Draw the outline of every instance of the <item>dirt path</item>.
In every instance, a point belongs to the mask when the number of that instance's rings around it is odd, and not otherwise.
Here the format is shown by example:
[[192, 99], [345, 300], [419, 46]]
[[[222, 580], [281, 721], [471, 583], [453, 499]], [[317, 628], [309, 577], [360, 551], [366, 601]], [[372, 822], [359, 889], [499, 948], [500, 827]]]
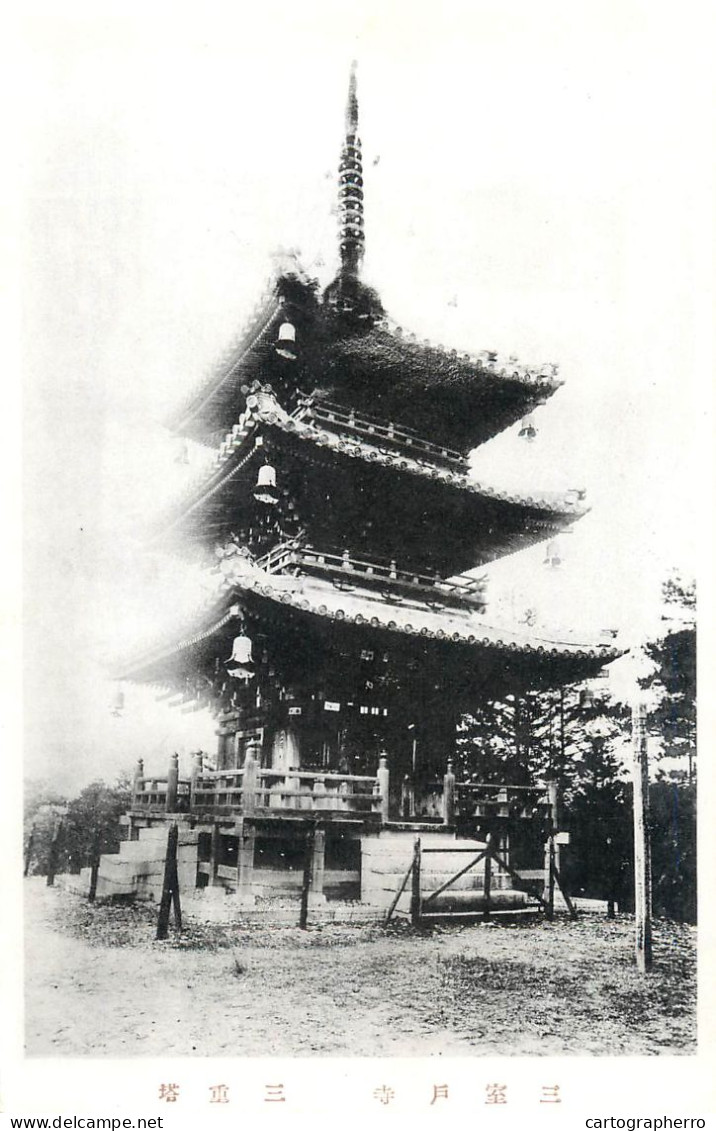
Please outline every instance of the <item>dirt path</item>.
[[428, 1056], [693, 1053], [695, 930], [665, 923], [656, 928], [656, 973], [640, 979], [632, 963], [633, 923], [627, 917], [613, 922], [595, 917], [530, 927], [474, 927], [419, 934], [400, 926], [390, 934], [378, 925], [316, 926], [306, 931], [280, 926], [211, 927], [189, 924], [183, 937], [155, 943], [153, 909], [96, 905], [30, 879], [26, 887], [26, 1037], [28, 1054], [36, 1056]]

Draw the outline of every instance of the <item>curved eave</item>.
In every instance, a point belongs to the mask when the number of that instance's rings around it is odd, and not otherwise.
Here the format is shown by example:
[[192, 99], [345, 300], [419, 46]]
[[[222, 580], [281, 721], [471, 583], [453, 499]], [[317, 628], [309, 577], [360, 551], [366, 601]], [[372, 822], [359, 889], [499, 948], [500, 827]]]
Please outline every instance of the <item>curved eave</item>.
[[531, 367], [488, 351], [473, 355], [447, 349], [403, 335], [386, 323], [379, 323], [367, 330], [335, 336], [323, 344], [321, 354], [311, 358], [318, 380], [315, 393], [342, 399], [353, 407], [387, 419], [397, 419], [425, 434], [426, 423], [432, 426], [435, 438], [466, 453], [503, 431], [552, 396], [563, 383], [557, 378], [555, 365]]
[[247, 325], [224, 352], [219, 362], [212, 367], [206, 377], [168, 417], [165, 423], [172, 430], [203, 442], [212, 443], [216, 435], [226, 430], [226, 421], [235, 419], [242, 396], [242, 386], [263, 375], [270, 357], [275, 370], [276, 362], [273, 348], [280, 323], [285, 320], [296, 322], [302, 338], [315, 317], [315, 282], [308, 277], [298, 262], [292, 255], [289, 270], [274, 272]]
[[153, 682], [161, 678], [162, 664], [183, 652], [190, 652], [206, 641], [211, 641], [217, 638], [223, 629], [239, 616], [239, 608], [228, 603], [225, 596], [208, 608], [203, 610], [203, 614], [197, 614], [193, 624], [187, 624], [170, 640], [166, 638], [130, 656], [115, 658], [108, 665], [114, 679], [138, 682]]
[[432, 608], [415, 600], [405, 600], [396, 604], [382, 600], [369, 593], [343, 593], [327, 583], [313, 579], [272, 577], [257, 569], [250, 569], [240, 577], [228, 577], [225, 581], [226, 593], [212, 610], [205, 611], [192, 630], [147, 650], [134, 660], [115, 665], [116, 677], [137, 682], [157, 682], [178, 660], [190, 665], [195, 652], [216, 639], [217, 643], [227, 635], [230, 622], [246, 608], [273, 618], [307, 617], [317, 624], [333, 624], [347, 631], [388, 633], [403, 638], [417, 638], [429, 647], [457, 649], [468, 658], [478, 659], [481, 653], [499, 654], [505, 657], [522, 657], [529, 665], [546, 670], [558, 663], [569, 671], [569, 681], [588, 677], [625, 653], [611, 644], [575, 642], [537, 636], [489, 624], [482, 615], [469, 609]]
[[488, 351], [472, 355], [416, 340], [380, 317], [358, 330], [348, 327], [330, 311], [317, 309], [310, 283], [303, 277], [276, 276], [259, 304], [248, 325], [190, 396], [166, 418], [168, 428], [202, 442], [210, 442], [235, 416], [243, 385], [258, 377], [279, 376], [272, 348], [278, 326], [288, 312], [299, 328], [299, 363], [279, 370], [289, 392], [295, 392], [292, 382], [313, 376], [316, 395], [347, 399], [354, 408], [372, 412], [387, 419], [399, 419], [422, 432], [430, 424], [441, 442], [466, 452], [504, 430], [547, 399], [562, 385], [552, 365], [530, 367]]
[[[247, 397], [247, 416], [231, 441], [217, 455], [208, 473], [188, 489], [167, 515], [156, 524], [152, 537], [158, 537], [195, 515], [249, 464], [256, 449], [258, 431], [269, 431], [274, 441], [308, 444], [339, 460], [352, 460], [415, 477], [416, 484], [429, 482], [440, 490], [463, 494], [468, 507], [472, 498], [479, 503], [488, 501], [521, 511], [545, 527], [530, 540], [538, 542], [582, 517], [589, 509], [581, 500], [581, 492], [543, 492], [526, 495], [500, 490], [481, 483], [465, 472], [446, 469], [430, 461], [399, 453], [295, 419], [286, 413], [272, 394], [264, 392]], [[523, 537], [512, 549], [528, 544]], [[482, 560], [492, 560], [489, 553]]]
[[256, 355], [269, 340], [278, 323], [281, 312], [281, 301], [273, 288], [271, 293], [261, 304], [237, 342], [230, 347], [201, 383], [190, 395], [165, 421], [166, 426], [173, 431], [202, 442], [221, 429], [227, 414], [235, 415], [241, 387], [255, 375], [254, 371], [260, 364], [260, 356]]

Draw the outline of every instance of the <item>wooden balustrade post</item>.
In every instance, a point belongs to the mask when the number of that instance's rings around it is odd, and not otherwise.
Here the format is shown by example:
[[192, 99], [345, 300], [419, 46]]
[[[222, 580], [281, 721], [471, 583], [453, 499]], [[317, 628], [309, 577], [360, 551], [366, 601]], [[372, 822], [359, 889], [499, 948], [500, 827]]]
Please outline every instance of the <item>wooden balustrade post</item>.
[[647, 738], [646, 737], [646, 709], [643, 703], [638, 703], [632, 708], [633, 778], [634, 863], [635, 913], [636, 936], [635, 941], [636, 962], [639, 973], [648, 973], [652, 967], [651, 885], [651, 862], [648, 832], [649, 795]]
[[386, 823], [389, 819], [389, 796], [390, 774], [388, 767], [388, 761], [387, 754], [384, 753], [379, 756], [379, 763], [376, 777], [377, 781], [380, 798], [380, 808], [381, 822]]
[[178, 763], [178, 753], [173, 753], [170, 759], [167, 777], [167, 788], [165, 802], [165, 810], [169, 813], [173, 813], [177, 811], [178, 789], [179, 770]]
[[412, 879], [411, 905], [410, 908], [411, 922], [414, 927], [418, 927], [420, 924], [422, 899], [421, 896], [421, 842], [420, 837], [416, 837], [414, 841]]
[[144, 760], [138, 757], [134, 773], [133, 782], [133, 802], [135, 806], [141, 805], [141, 795], [144, 789]]
[[190, 774], [189, 791], [189, 810], [193, 810], [195, 803], [195, 795], [199, 777], [203, 771], [203, 756], [201, 750], [193, 754], [192, 766]]
[[452, 759], [448, 759], [447, 766], [447, 770], [444, 776], [443, 789], [443, 823], [449, 826], [453, 825], [455, 821], [456, 809], [455, 801], [456, 783]]
[[313, 796], [310, 800], [311, 806], [314, 810], [320, 810], [331, 806], [327, 797], [327, 793], [325, 779], [318, 777], [314, 781], [312, 792]]
[[242, 789], [242, 812], [245, 814], [254, 813], [257, 803], [257, 794], [259, 783], [259, 769], [258, 762], [255, 756], [257, 749], [257, 744], [250, 743], [247, 747], [243, 770]]

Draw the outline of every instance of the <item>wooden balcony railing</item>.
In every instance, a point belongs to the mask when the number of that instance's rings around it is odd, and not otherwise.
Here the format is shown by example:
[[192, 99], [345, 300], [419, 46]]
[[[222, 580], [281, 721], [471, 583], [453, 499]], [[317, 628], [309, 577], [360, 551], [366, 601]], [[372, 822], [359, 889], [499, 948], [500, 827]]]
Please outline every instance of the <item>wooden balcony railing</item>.
[[387, 783], [384, 788], [379, 775], [364, 776], [296, 770], [284, 771], [259, 768], [252, 761], [245, 768], [209, 772], [197, 771], [188, 779], [184, 778], [173, 781], [171, 772], [166, 778], [145, 778], [139, 773], [135, 774], [132, 809], [135, 814], [155, 814], [168, 812], [189, 813], [198, 816], [244, 814], [293, 815], [299, 812], [306, 816], [320, 812], [338, 817], [353, 814], [364, 818], [379, 817], [384, 813]]
[[377, 777], [315, 772], [260, 770], [259, 775], [260, 782], [256, 797], [257, 807], [269, 809], [285, 809], [369, 814], [380, 813], [382, 800]]
[[383, 564], [352, 557], [347, 551], [342, 554], [328, 553], [289, 541], [276, 547], [257, 561], [257, 565], [269, 573], [279, 573], [294, 566], [303, 572], [330, 576], [335, 583], [349, 585], [353, 583], [383, 590], [388, 600], [391, 592], [397, 596], [402, 592], [410, 595], [419, 592], [439, 604], [469, 603], [483, 609], [485, 605], [485, 578], [458, 575], [448, 580], [397, 567], [396, 563]]
[[[156, 777], [140, 780], [135, 776], [132, 805], [134, 810], [151, 812], [166, 811], [170, 799], [169, 782], [167, 777], [160, 778]], [[177, 792], [172, 811], [184, 812], [189, 810], [190, 788], [189, 779], [180, 779], [177, 784]]]
[[539, 815], [548, 815], [550, 808], [549, 796], [545, 785], [510, 785], [470, 781], [455, 783], [456, 812], [461, 816], [512, 818], [529, 818]]
[[337, 820], [353, 817], [385, 823], [392, 817], [437, 820], [452, 826], [457, 818], [530, 818], [557, 819], [556, 784], [514, 785], [456, 780], [450, 760], [444, 777], [425, 784], [418, 799], [407, 774], [395, 800], [396, 812], [389, 812], [390, 777], [386, 755], [381, 755], [375, 776], [296, 769], [287, 771], [260, 767], [253, 754], [248, 754], [243, 768], [214, 771], [205, 771], [197, 754], [190, 777], [179, 777], [177, 755], [172, 756], [167, 777], [145, 777], [141, 759], [134, 777], [132, 809], [133, 814], [187, 813], [200, 818], [241, 815], [309, 817], [320, 813]]
[[306, 396], [300, 399], [298, 408], [292, 413], [296, 419], [319, 425], [332, 431], [348, 432], [375, 445], [380, 443], [418, 459], [422, 456], [454, 470], [464, 470], [467, 462], [465, 456], [460, 452], [425, 439], [408, 427], [391, 422], [385, 422], [325, 400], [319, 401]]

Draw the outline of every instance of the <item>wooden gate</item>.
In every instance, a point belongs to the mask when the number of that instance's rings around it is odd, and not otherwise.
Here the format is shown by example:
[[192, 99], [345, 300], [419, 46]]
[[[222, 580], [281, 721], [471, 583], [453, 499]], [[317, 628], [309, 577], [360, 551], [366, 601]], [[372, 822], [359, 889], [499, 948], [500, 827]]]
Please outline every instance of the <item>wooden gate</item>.
[[[572, 919], [577, 917], [575, 909], [564, 889], [555, 861], [554, 835], [551, 831], [545, 849], [545, 890], [542, 896], [528, 893], [519, 874], [499, 853], [491, 835], [487, 835], [483, 844], [468, 848], [422, 847], [420, 837], [415, 838], [412, 861], [404, 876], [384, 921], [389, 922], [407, 885], [411, 881], [410, 919], [414, 927], [439, 922], [533, 917], [543, 912], [548, 919], [553, 919], [555, 884], [559, 887]], [[423, 883], [423, 855], [438, 854], [468, 854], [469, 861], [432, 892], [425, 893]], [[460, 891], [454, 888], [455, 882], [482, 863], [482, 886]], [[494, 887], [495, 868], [511, 879], [513, 886], [507, 889]]]

